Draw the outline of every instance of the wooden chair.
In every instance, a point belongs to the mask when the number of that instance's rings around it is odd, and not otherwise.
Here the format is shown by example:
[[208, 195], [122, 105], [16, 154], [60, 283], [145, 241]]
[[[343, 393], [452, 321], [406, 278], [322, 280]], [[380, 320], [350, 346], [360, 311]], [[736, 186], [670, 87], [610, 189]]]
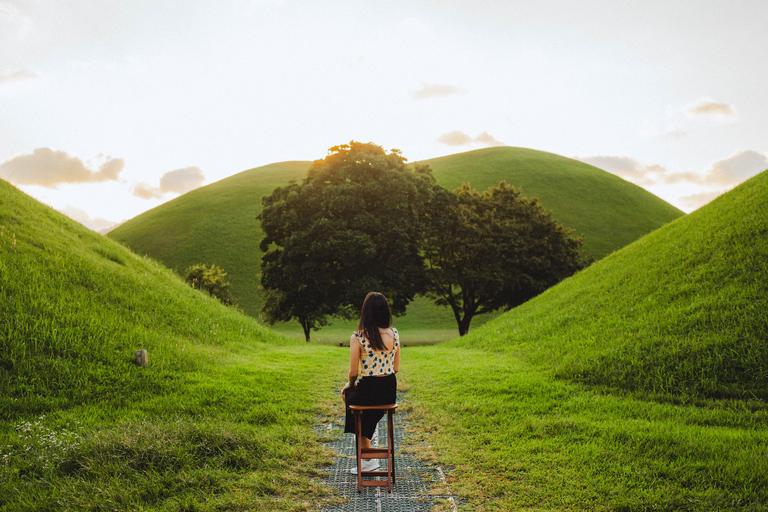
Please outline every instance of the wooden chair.
[[[395, 470], [393, 417], [397, 404], [371, 406], [349, 405], [350, 409], [355, 417], [355, 430], [358, 492], [362, 491], [362, 486], [387, 486], [390, 493], [395, 482]], [[382, 410], [387, 412], [387, 448], [373, 448], [363, 449], [360, 442], [362, 413], [367, 410]], [[362, 458], [371, 459], [387, 459], [387, 471], [361, 471]], [[363, 480], [363, 477], [386, 477], [386, 480]]]

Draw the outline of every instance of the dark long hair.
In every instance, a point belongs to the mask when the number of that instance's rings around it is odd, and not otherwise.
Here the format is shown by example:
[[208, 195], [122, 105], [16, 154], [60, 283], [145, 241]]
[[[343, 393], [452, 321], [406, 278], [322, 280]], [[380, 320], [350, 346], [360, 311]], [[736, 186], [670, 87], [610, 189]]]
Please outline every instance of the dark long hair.
[[358, 332], [362, 334], [370, 343], [375, 350], [385, 350], [386, 348], [379, 332], [379, 328], [389, 328], [392, 323], [392, 317], [387, 299], [383, 294], [376, 292], [369, 292], [364, 301], [361, 311], [361, 315], [358, 327]]

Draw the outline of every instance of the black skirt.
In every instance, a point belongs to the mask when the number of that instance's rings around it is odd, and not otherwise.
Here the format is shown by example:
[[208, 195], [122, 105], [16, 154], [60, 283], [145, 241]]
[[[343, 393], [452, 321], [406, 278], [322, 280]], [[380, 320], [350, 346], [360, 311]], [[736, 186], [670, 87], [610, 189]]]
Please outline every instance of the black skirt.
[[[347, 389], [346, 393], [347, 405], [346, 410], [345, 433], [355, 433], [354, 417], [348, 406], [353, 405], [384, 405], [397, 403], [397, 376], [393, 373], [385, 376], [369, 376], [361, 378], [357, 383], [356, 387]], [[384, 415], [384, 411], [364, 411], [362, 415], [361, 428], [361, 435], [371, 439], [378, 423]]]

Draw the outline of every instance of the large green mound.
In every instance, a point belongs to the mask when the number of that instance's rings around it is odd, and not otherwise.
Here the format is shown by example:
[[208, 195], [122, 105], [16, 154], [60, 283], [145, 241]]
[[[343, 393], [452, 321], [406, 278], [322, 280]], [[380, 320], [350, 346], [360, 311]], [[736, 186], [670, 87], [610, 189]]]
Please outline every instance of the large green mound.
[[148, 211], [121, 225], [109, 233], [109, 237], [123, 243], [139, 254], [150, 256], [179, 273], [194, 264], [218, 265], [227, 272], [232, 296], [247, 314], [257, 318], [261, 302], [258, 278], [262, 253], [257, 246], [263, 236], [256, 216], [261, 210], [261, 198], [278, 186], [283, 185], [292, 179], [300, 179], [304, 177], [311, 162], [298, 161], [277, 163], [249, 170], [207, 186], [197, 189]]
[[560, 223], [575, 230], [577, 235], [584, 237], [584, 251], [599, 259], [682, 215], [681, 211], [640, 187], [588, 164], [558, 155], [531, 149], [511, 147], [496, 147], [447, 156], [420, 162], [431, 166], [439, 184], [452, 189], [468, 182], [476, 189], [483, 190], [503, 180], [522, 188], [522, 196], [538, 197], [546, 208], [552, 210]]
[[[323, 403], [322, 390], [328, 388], [327, 347], [291, 343], [248, 317], [189, 287], [167, 268], [81, 226], [0, 180], [0, 510], [241, 510], [292, 509], [296, 496], [321, 491], [309, 478], [322, 461], [312, 428]], [[137, 349], [149, 350], [149, 367], [141, 368], [132, 363]], [[293, 380], [297, 371], [305, 377], [288, 387], [274, 384]]]
[[[125, 244], [140, 254], [147, 254], [179, 272], [195, 263], [216, 264], [226, 271], [232, 284], [232, 294], [247, 315], [258, 317], [261, 300], [257, 276], [261, 257], [257, 244], [262, 235], [256, 216], [261, 211], [261, 197], [277, 186], [305, 176], [310, 162], [284, 162], [248, 170], [170, 201], [138, 216], [110, 232], [109, 236]], [[475, 151], [424, 161], [433, 168], [437, 181], [450, 189], [469, 181], [475, 188], [484, 189], [503, 180], [522, 188], [524, 196], [538, 196], [546, 208], [553, 210], [556, 218], [585, 238], [584, 248], [598, 259], [681, 215], [680, 211], [644, 190], [608, 173], [581, 162], [544, 152], [521, 148], [503, 147]], [[422, 300], [418, 302], [407, 317], [418, 316], [412, 326], [443, 326], [455, 332], [454, 321], [449, 311], [429, 304]]]
[[[164, 386], [163, 375], [195, 367], [216, 351], [216, 345], [263, 342], [276, 337], [260, 325], [190, 288], [171, 272], [149, 259], [135, 255], [119, 244], [93, 232], [25, 195], [4, 181], [0, 181], [0, 318], [4, 342], [0, 348], [0, 367], [8, 378], [0, 379], [0, 419], [12, 419], [18, 415], [46, 411], [118, 396], [125, 398], [140, 389], [158, 389]], [[151, 381], [130, 362], [138, 348], [149, 350], [153, 368]], [[203, 350], [190, 351], [192, 344], [203, 346]], [[219, 325], [218, 333], [213, 334], [211, 325]]]
[[551, 364], [559, 376], [601, 386], [713, 398], [768, 398], [768, 218], [768, 172], [764, 172], [700, 209], [634, 242], [457, 342], [462, 346], [509, 350], [531, 362]]

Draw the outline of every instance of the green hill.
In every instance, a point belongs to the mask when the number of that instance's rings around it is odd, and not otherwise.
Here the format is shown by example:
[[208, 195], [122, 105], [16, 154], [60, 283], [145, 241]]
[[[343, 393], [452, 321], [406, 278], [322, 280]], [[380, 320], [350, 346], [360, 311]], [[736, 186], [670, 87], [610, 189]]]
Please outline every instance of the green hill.
[[424, 450], [439, 463], [453, 468], [451, 485], [471, 510], [764, 510], [768, 499], [768, 239], [768, 170], [693, 213], [664, 226], [458, 340], [430, 347], [417, 347], [403, 354], [403, 367], [414, 404], [415, 432], [422, 432]]
[[[195, 263], [216, 264], [226, 271], [232, 284], [231, 293], [246, 313], [258, 318], [261, 298], [257, 276], [261, 254], [257, 246], [262, 235], [255, 217], [261, 209], [261, 197], [277, 186], [305, 176], [310, 162], [284, 162], [248, 170], [165, 203], [130, 220], [109, 233], [110, 237], [123, 243], [139, 254], [147, 254], [178, 272]], [[431, 166], [439, 183], [452, 188], [469, 181], [474, 187], [483, 189], [504, 180], [523, 189], [523, 195], [539, 197], [546, 208], [553, 210], [556, 218], [585, 238], [585, 250], [600, 258], [681, 215], [680, 211], [644, 190], [604, 171], [578, 161], [539, 151], [520, 148], [504, 147], [480, 150], [424, 161]], [[446, 338], [456, 332], [455, 321], [448, 308], [438, 308], [424, 299], [417, 299], [400, 325], [426, 331], [416, 336]], [[296, 325], [282, 327], [287, 331], [301, 331]], [[478, 318], [474, 325], [480, 325], [484, 319]], [[340, 330], [346, 332], [349, 327], [345, 324]], [[333, 327], [324, 330], [336, 333]]]
[[[252, 319], [190, 288], [165, 267], [81, 226], [0, 180], [0, 510], [156, 510], [291, 509], [296, 495], [323, 491], [309, 479], [322, 456], [312, 428], [326, 398], [316, 390], [328, 388], [325, 347], [297, 344], [270, 332]], [[150, 366], [141, 368], [132, 363], [136, 349], [148, 349]], [[300, 383], [289, 387], [274, 384], [293, 380], [296, 371], [304, 374]]]
[[[681, 393], [717, 398], [768, 398], [768, 228], [768, 173], [763, 173], [693, 213], [667, 225], [602, 260], [458, 342], [463, 346], [504, 347], [532, 360], [553, 362], [559, 376], [593, 384], [663, 393]], [[490, 338], [489, 331], [499, 334]]]
[[232, 294], [246, 313], [255, 317], [259, 315], [260, 299], [257, 275], [259, 271], [261, 255], [258, 245], [262, 235], [256, 216], [261, 210], [261, 197], [292, 179], [302, 179], [311, 162], [282, 162], [250, 170], [193, 191], [150, 210], [119, 226], [107, 235], [123, 243], [139, 254], [148, 255], [179, 273], [192, 265], [200, 263], [219, 265], [227, 272]]
[[474, 189], [483, 190], [503, 180], [522, 188], [523, 196], [539, 198], [544, 206], [554, 212], [554, 216], [564, 225], [576, 230], [576, 235], [584, 237], [584, 250], [599, 259], [682, 215], [681, 211], [638, 186], [588, 164], [554, 154], [531, 149], [508, 147], [496, 147], [447, 156], [419, 162], [430, 165], [440, 185], [453, 189], [468, 181]]

